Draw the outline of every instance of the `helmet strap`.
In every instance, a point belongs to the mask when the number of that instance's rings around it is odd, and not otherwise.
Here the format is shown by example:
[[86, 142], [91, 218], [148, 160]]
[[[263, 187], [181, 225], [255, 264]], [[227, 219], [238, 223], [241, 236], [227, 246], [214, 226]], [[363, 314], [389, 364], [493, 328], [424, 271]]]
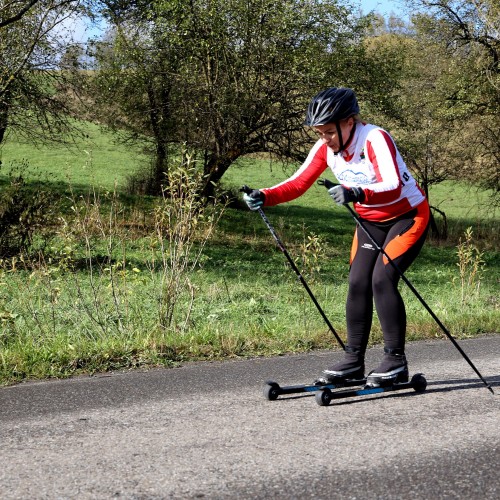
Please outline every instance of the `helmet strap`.
[[342, 152], [344, 148], [342, 133], [339, 121], [335, 122], [335, 123], [339, 140], [339, 150], [336, 152], [333, 153], [338, 154]]
[[339, 149], [336, 153], [335, 151], [334, 154], [338, 154], [342, 152], [347, 144], [348, 146], [354, 135], [356, 127], [356, 122], [354, 122], [352, 127], [348, 138], [345, 144], [344, 145], [342, 133], [340, 126], [340, 122], [335, 122], [335, 123], [339, 140]]

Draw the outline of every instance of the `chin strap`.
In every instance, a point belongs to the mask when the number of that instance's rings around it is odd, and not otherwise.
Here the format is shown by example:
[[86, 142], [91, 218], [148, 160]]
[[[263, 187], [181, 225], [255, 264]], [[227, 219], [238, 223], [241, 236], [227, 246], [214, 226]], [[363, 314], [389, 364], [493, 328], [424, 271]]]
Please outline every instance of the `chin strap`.
[[[339, 146], [340, 146], [338, 151], [334, 152], [335, 155], [339, 154], [344, 150], [345, 146], [339, 122], [335, 122], [337, 133], [339, 140]], [[351, 141], [355, 132], [356, 126], [356, 122], [354, 122], [353, 126], [350, 133], [346, 143], [348, 145]]]

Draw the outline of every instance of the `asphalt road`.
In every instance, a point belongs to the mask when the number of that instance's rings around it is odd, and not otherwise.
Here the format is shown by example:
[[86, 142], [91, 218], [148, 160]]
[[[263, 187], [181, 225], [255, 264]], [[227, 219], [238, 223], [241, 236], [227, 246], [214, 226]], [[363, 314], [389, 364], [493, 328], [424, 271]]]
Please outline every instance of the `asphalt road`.
[[[342, 353], [325, 352], [275, 358], [187, 364], [181, 368], [110, 374], [0, 388], [0, 499], [182, 499], [186, 498], [303, 499], [500, 499], [500, 334], [459, 342], [495, 391], [492, 396], [448, 339], [408, 344], [411, 372], [424, 372], [429, 384], [426, 392], [419, 394], [411, 390], [340, 401], [321, 408], [310, 394], [267, 401], [261, 394], [263, 381], [273, 379], [283, 385], [308, 382]], [[368, 352], [368, 368], [377, 365], [380, 348]]]

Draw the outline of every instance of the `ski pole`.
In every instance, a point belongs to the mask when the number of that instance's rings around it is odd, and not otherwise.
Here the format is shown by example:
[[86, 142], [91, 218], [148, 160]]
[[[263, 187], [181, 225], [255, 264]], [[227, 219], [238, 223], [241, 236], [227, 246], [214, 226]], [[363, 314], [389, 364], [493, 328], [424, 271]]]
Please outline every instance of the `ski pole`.
[[[383, 254], [399, 275], [401, 278], [414, 294], [449, 339], [492, 394], [494, 394], [492, 387], [488, 384], [479, 371], [461, 347], [453, 336], [444, 325], [426, 302], [403, 272], [387, 253], [376, 241], [361, 219], [349, 204], [344, 204], [352, 216], [359, 226], [374, 245], [377, 250]], [[324, 185], [328, 190], [338, 184], [336, 184], [327, 179], [320, 179], [318, 182], [319, 185]]]
[[[306, 290], [325, 322], [343, 350], [345, 350], [345, 345], [335, 330], [312, 292], [309, 287], [306, 281], [297, 267], [269, 220], [262, 209], [259, 207], [257, 211], [263, 220], [277, 244], [280, 249], [283, 253], [302, 284]], [[252, 189], [245, 185], [239, 190], [247, 194], [252, 193]]]

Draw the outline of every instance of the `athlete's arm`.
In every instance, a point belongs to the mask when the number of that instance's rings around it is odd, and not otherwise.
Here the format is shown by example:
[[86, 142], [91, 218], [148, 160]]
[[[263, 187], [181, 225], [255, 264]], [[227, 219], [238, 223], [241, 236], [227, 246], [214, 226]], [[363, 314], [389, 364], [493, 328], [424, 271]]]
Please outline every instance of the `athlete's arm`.
[[398, 199], [401, 194], [402, 185], [397, 160], [397, 151], [394, 142], [388, 133], [383, 130], [377, 129], [369, 134], [366, 141], [366, 149], [367, 157], [374, 167], [376, 176], [376, 182], [367, 186], [362, 186], [364, 190], [365, 196], [364, 204], [383, 204], [390, 203]]
[[265, 206], [271, 206], [290, 201], [304, 194], [320, 176], [327, 167], [326, 157], [327, 151], [327, 147], [320, 139], [312, 148], [306, 160], [293, 176], [279, 184], [269, 188], [261, 189], [265, 196]]

